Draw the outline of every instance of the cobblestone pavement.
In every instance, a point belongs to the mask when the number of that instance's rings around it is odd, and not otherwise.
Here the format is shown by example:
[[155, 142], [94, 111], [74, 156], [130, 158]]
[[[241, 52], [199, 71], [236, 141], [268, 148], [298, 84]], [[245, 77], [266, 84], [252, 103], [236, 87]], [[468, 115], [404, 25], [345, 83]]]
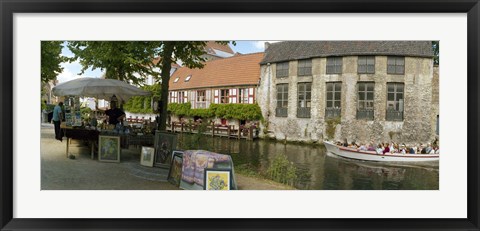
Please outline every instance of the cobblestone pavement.
[[[140, 165], [140, 149], [131, 146], [129, 149], [122, 149], [120, 163], [111, 163], [101, 162], [96, 159], [90, 159], [90, 148], [75, 140], [70, 144], [69, 151], [71, 154], [75, 155], [76, 159], [70, 159], [66, 157], [66, 139], [62, 142], [54, 139], [54, 130], [52, 124], [42, 124], [41, 133], [41, 189], [44, 190], [181, 190], [167, 181], [168, 169], [147, 167]], [[287, 186], [266, 180], [246, 177], [236, 173], [237, 182], [239, 190], [277, 190], [292, 189]]]

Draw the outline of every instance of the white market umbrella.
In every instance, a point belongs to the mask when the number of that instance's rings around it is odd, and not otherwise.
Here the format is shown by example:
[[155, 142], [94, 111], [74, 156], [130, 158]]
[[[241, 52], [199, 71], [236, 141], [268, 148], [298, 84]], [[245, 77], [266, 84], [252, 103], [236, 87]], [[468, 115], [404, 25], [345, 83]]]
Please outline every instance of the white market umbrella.
[[52, 93], [57, 96], [75, 96], [94, 97], [98, 99], [104, 99], [108, 100], [114, 95], [120, 100], [127, 101], [130, 97], [135, 96], [147, 96], [151, 95], [151, 93], [134, 86], [122, 81], [111, 79], [91, 78], [87, 77], [83, 77], [59, 84], [52, 89]]

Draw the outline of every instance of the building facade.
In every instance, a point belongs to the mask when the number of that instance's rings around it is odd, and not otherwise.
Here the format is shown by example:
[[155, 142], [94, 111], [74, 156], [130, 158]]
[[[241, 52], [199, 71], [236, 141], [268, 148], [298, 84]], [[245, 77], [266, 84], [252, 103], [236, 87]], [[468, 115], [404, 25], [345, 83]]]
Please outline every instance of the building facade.
[[[255, 54], [237, 55], [227, 58], [217, 59], [206, 62], [204, 67], [200, 69], [191, 69], [186, 67], [182, 67], [172, 74], [169, 84], [169, 92], [168, 103], [185, 103], [190, 102], [192, 109], [197, 109], [208, 108], [212, 103], [219, 104], [237, 103], [248, 104], [252, 104], [256, 103], [257, 86], [259, 82], [260, 74], [260, 62], [263, 58], [263, 53], [253, 53]], [[226, 123], [235, 124], [235, 121], [220, 120], [222, 124]]]
[[257, 99], [262, 109], [263, 116], [267, 122], [263, 126], [265, 136], [283, 140], [319, 142], [325, 139], [344, 140], [362, 142], [387, 142], [393, 140], [397, 142], [429, 142], [436, 138], [439, 111], [438, 102], [438, 68], [433, 66], [433, 54], [431, 42], [427, 41], [290, 41], [266, 45], [265, 58], [261, 62], [261, 79]]

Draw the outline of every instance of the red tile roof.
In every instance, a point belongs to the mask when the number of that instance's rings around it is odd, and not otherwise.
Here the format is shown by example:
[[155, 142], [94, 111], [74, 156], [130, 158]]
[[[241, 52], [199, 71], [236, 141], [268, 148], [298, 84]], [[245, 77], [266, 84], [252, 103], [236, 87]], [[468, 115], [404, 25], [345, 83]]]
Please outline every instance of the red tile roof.
[[[169, 86], [169, 90], [193, 89], [215, 87], [226, 86], [257, 85], [260, 77], [260, 67], [259, 63], [263, 59], [264, 53], [259, 53], [240, 55], [206, 62], [204, 67], [201, 69], [191, 69], [186, 67], [182, 67], [175, 72], [173, 74], [170, 79]], [[191, 76], [190, 81], [185, 82], [186, 76]], [[178, 78], [179, 78], [177, 82], [173, 82]]]

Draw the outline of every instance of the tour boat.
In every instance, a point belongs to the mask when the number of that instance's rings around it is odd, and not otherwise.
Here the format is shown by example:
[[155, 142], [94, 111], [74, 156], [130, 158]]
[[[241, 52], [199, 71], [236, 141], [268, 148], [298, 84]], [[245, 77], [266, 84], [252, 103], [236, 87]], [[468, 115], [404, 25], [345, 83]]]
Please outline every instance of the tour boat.
[[438, 161], [439, 159], [439, 154], [410, 154], [394, 153], [378, 154], [374, 151], [361, 151], [354, 148], [339, 146], [329, 141], [324, 141], [325, 146], [330, 153], [343, 157], [353, 159], [369, 161], [390, 162], [415, 162]]

